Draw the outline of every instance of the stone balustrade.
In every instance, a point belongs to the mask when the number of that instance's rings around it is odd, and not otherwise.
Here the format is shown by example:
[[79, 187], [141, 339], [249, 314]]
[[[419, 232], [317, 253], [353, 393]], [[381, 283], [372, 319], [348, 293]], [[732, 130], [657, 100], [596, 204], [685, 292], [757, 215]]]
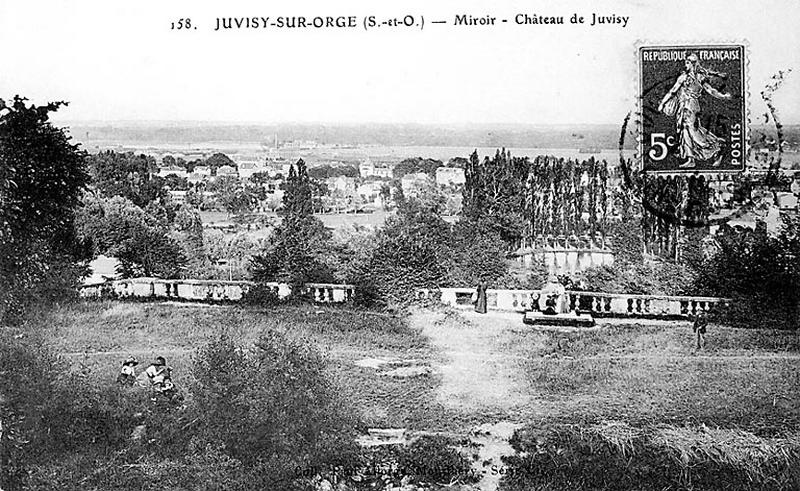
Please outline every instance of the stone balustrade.
[[[141, 277], [139, 278], [122, 279], [80, 287], [80, 295], [84, 298], [151, 298], [215, 302], [238, 302], [256, 283], [247, 281], [197, 280], [184, 279], [180, 280]], [[332, 284], [310, 283], [305, 285], [306, 290], [317, 303], [339, 303], [351, 300], [354, 292], [354, 286], [345, 284]], [[290, 285], [283, 283], [272, 282], [265, 284], [281, 299], [288, 297], [291, 292]]]
[[[238, 302], [256, 283], [245, 281], [199, 280], [168, 280], [157, 278], [131, 278], [84, 286], [79, 290], [83, 298], [151, 298], [214, 302]], [[666, 296], [574, 291], [566, 291], [568, 309], [572, 311], [577, 308], [596, 317], [684, 317], [710, 311], [716, 307], [728, 303], [728, 299], [708, 297]], [[541, 290], [488, 289], [487, 294], [487, 307], [492, 310], [525, 312], [531, 309], [532, 299], [540, 294]], [[456, 307], [471, 308], [474, 288], [443, 288], [439, 289], [417, 289], [416, 299], [440, 302]], [[320, 303], [341, 303], [353, 299], [354, 285], [309, 283], [304, 288], [311, 298]], [[288, 284], [275, 282], [266, 284], [280, 298], [287, 298], [292, 291]]]
[[[649, 317], [653, 318], [664, 317], [684, 317], [713, 310], [717, 306], [726, 304], [730, 300], [715, 297], [664, 296], [576, 291], [566, 291], [568, 310], [573, 311], [577, 308], [598, 317]], [[532, 299], [542, 292], [538, 290], [488, 289], [487, 294], [487, 307], [492, 310], [498, 310], [524, 312], [531, 309]], [[417, 298], [438, 301], [456, 307], [471, 307], [474, 288], [443, 288], [438, 290], [424, 289], [417, 290]]]

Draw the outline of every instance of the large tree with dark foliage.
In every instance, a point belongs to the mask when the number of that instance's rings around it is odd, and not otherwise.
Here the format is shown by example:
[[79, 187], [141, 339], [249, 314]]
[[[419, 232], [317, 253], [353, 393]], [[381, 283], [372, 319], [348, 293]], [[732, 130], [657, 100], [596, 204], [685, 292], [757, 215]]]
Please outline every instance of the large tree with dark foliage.
[[239, 214], [249, 212], [255, 208], [257, 199], [251, 188], [242, 185], [236, 177], [230, 176], [218, 176], [208, 184], [207, 191], [217, 192], [217, 201], [225, 210], [229, 214]]
[[699, 293], [714, 296], [733, 298], [726, 312], [729, 321], [735, 325], [746, 327], [772, 327], [797, 329], [800, 324], [800, 218], [784, 216], [781, 232], [771, 238], [763, 225], [753, 230], [742, 230], [724, 226], [716, 235], [718, 250], [698, 268], [697, 289]]
[[86, 154], [73, 144], [62, 129], [54, 127], [49, 121], [49, 114], [67, 103], [52, 103], [42, 106], [26, 105], [26, 99], [16, 96], [10, 106], [0, 99], [0, 320], [20, 319], [26, 301], [51, 299], [70, 291], [85, 272], [79, 265], [85, 250], [76, 238], [73, 224], [81, 193], [88, 181], [85, 162]]
[[154, 158], [143, 154], [137, 155], [131, 152], [119, 153], [112, 151], [105, 151], [89, 157], [89, 169], [92, 179], [92, 184], [99, 192], [108, 197], [120, 196], [129, 200], [138, 206], [143, 208], [153, 201], [164, 201], [168, 194], [164, 188], [164, 179], [152, 174], [157, 171], [157, 166]]
[[465, 169], [466, 180], [463, 193], [462, 217], [482, 229], [498, 234], [509, 248], [516, 247], [522, 238], [524, 229], [524, 211], [526, 194], [525, 185], [530, 165], [527, 158], [512, 157], [504, 148], [491, 159], [487, 156], [481, 162], [476, 151], [471, 155]]
[[396, 165], [393, 169], [393, 176], [395, 179], [399, 179], [406, 175], [411, 173], [422, 172], [433, 176], [435, 173], [437, 168], [443, 166], [442, 161], [428, 158], [417, 157], [415, 158], [409, 158], [405, 159]]
[[405, 198], [401, 191], [397, 191], [396, 198], [398, 209], [396, 214], [388, 218], [384, 226], [377, 232], [374, 245], [368, 253], [356, 258], [351, 270], [349, 281], [357, 285], [356, 298], [364, 302], [375, 301], [369, 295], [400, 301], [413, 298], [417, 288], [436, 288], [446, 286], [476, 285], [479, 280], [494, 282], [509, 272], [504, 258], [502, 241], [489, 231], [477, 229], [474, 224], [464, 221], [451, 226], [440, 217], [445, 203], [435, 196], [421, 196]]
[[224, 166], [228, 166], [237, 167], [234, 161], [224, 153], [215, 153], [202, 162], [202, 165], [208, 166], [211, 170], [212, 174], [216, 174], [216, 170], [220, 167]]
[[166, 217], [158, 218], [158, 214], [143, 210], [124, 198], [116, 197], [110, 199], [87, 196], [85, 206], [80, 209], [77, 222], [77, 227], [81, 235], [90, 241], [94, 248], [94, 253], [116, 257], [121, 263], [120, 273], [123, 277], [154, 276], [165, 278], [176, 278], [187, 261], [178, 242], [168, 234], [168, 222]]
[[330, 232], [325, 228], [320, 220], [313, 216], [313, 206], [311, 184], [304, 161], [300, 159], [295, 166], [290, 167], [289, 175], [284, 186], [283, 206], [281, 211], [282, 219], [281, 225], [275, 229], [269, 243], [263, 253], [253, 258], [252, 265], [253, 279], [260, 282], [275, 281], [284, 281], [291, 285], [293, 293], [301, 292], [304, 283], [316, 281], [328, 282], [333, 280], [332, 272], [320, 261], [320, 256], [324, 254], [330, 237]]
[[313, 167], [308, 170], [308, 174], [312, 179], [323, 180], [334, 177], [344, 176], [347, 177], [359, 177], [360, 173], [358, 167], [351, 165], [346, 165], [332, 166], [328, 164], [324, 164], [319, 166]]

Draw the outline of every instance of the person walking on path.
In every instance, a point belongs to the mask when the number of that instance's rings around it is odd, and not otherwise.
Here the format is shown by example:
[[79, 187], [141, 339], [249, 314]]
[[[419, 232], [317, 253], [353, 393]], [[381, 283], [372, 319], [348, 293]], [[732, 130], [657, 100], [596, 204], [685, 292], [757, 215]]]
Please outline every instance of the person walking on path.
[[486, 292], [487, 288], [487, 284], [485, 280], [481, 280], [478, 285], [477, 290], [477, 296], [474, 311], [483, 314], [487, 313], [487, 297]]

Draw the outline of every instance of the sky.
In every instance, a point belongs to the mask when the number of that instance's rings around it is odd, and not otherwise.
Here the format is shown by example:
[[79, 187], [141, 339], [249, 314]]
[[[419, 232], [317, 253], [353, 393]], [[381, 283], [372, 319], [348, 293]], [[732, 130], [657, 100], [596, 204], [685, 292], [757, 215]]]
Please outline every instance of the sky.
[[[784, 123], [800, 123], [800, 2], [795, 0], [629, 1], [422, 1], [216, 1], [0, 0], [0, 99], [20, 94], [39, 104], [53, 100], [69, 100], [70, 106], [59, 111], [56, 121], [197, 121], [243, 123], [326, 123], [535, 124], [618, 124], [635, 105], [637, 72], [635, 52], [636, 42], [677, 43], [743, 41], [749, 42], [751, 115], [762, 114], [766, 108], [758, 95], [769, 78], [779, 70], [794, 69], [774, 98]], [[287, 30], [270, 29], [213, 31], [218, 17], [357, 16], [358, 29]], [[575, 12], [590, 21], [592, 14], [628, 16], [627, 25], [516, 25], [516, 14], [572, 17]], [[362, 28], [362, 18], [373, 15], [379, 20], [412, 15], [427, 22], [423, 28]], [[495, 26], [453, 26], [454, 18], [460, 14], [497, 17]], [[171, 22], [188, 16], [197, 29], [171, 30]]]

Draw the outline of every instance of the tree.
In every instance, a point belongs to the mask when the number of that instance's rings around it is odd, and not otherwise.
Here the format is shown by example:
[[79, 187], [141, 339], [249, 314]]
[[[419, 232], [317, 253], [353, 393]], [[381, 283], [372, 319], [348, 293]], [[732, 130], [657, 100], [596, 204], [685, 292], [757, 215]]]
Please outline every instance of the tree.
[[211, 169], [212, 175], [215, 175], [218, 168], [225, 165], [229, 166], [236, 167], [235, 162], [231, 159], [224, 153], [215, 153], [200, 164], [196, 165], [206, 165]]
[[0, 320], [18, 320], [27, 301], [51, 299], [71, 290], [86, 272], [81, 266], [81, 260], [86, 259], [86, 249], [76, 236], [74, 228], [75, 212], [79, 205], [81, 192], [90, 180], [86, 170], [86, 154], [73, 144], [62, 129], [54, 127], [49, 121], [49, 114], [67, 103], [59, 102], [40, 106], [26, 105], [26, 99], [16, 96], [10, 106], [0, 99]]
[[389, 210], [391, 203], [391, 187], [386, 183], [381, 185], [379, 193], [383, 206], [384, 210]]
[[156, 218], [151, 216], [128, 200], [120, 197], [108, 198], [86, 196], [85, 206], [79, 210], [77, 225], [80, 234], [93, 244], [95, 253], [115, 257], [122, 263], [120, 272], [123, 277], [154, 276], [169, 278], [177, 278], [186, 260], [179, 243], [169, 236], [167, 228]]
[[93, 186], [103, 195], [109, 197], [118, 196], [128, 199], [138, 206], [143, 208], [153, 201], [165, 201], [168, 195], [164, 187], [164, 179], [154, 174], [157, 170], [155, 159], [145, 155], [136, 155], [132, 152], [120, 153], [109, 150], [90, 156], [88, 162]]
[[509, 248], [517, 247], [523, 235], [524, 220], [523, 213], [525, 206], [525, 185], [530, 165], [527, 158], [513, 157], [504, 149], [497, 152], [493, 159], [485, 158], [481, 163], [476, 150], [471, 156], [465, 171], [466, 180], [463, 192], [462, 217], [484, 230], [491, 230], [499, 234]]
[[187, 259], [187, 266], [190, 271], [199, 271], [207, 264], [207, 257], [204, 245], [204, 237], [202, 223], [199, 213], [194, 209], [187, 206], [181, 206], [176, 214], [174, 223], [176, 239], [183, 249], [184, 255]]
[[202, 193], [195, 190], [189, 189], [185, 197], [185, 202], [190, 206], [197, 209], [203, 209], [204, 202], [203, 198]]
[[208, 189], [217, 193], [217, 199], [220, 205], [225, 209], [228, 214], [238, 214], [252, 211], [256, 203], [256, 196], [247, 188], [242, 187], [238, 179], [231, 176], [219, 176], [209, 183]]
[[784, 216], [782, 229], [775, 238], [768, 235], [765, 227], [761, 226], [753, 230], [739, 230], [726, 226], [722, 227], [716, 236], [717, 251], [699, 267], [696, 289], [701, 294], [733, 298], [728, 314], [732, 323], [748, 327], [776, 327], [797, 329], [800, 324], [800, 218]]
[[252, 195], [259, 201], [262, 202], [266, 201], [268, 197], [267, 187], [271, 181], [269, 174], [265, 172], [258, 172], [250, 176], [245, 184], [245, 190]]
[[321, 180], [323, 181], [329, 178], [342, 176], [358, 178], [360, 175], [358, 167], [351, 165], [341, 165], [334, 167], [328, 164], [323, 164], [309, 169], [308, 174], [311, 179]]
[[377, 234], [374, 248], [359, 270], [355, 270], [351, 279], [359, 289], [376, 289], [381, 297], [393, 300], [401, 300], [411, 298], [416, 288], [435, 288], [444, 285], [447, 280], [450, 261], [450, 227], [438, 214], [436, 206], [426, 205], [413, 198], [407, 199], [398, 200], [398, 214], [389, 217]]
[[176, 190], [183, 191], [188, 190], [190, 186], [188, 181], [186, 177], [181, 177], [175, 174], [167, 174], [163, 179], [163, 185], [171, 190]]
[[279, 212], [282, 217], [282, 222], [275, 230], [263, 253], [253, 258], [253, 278], [257, 281], [285, 281], [289, 283], [294, 294], [300, 292], [305, 283], [313, 281], [330, 282], [333, 278], [332, 273], [318, 257], [324, 255], [330, 239], [330, 233], [324, 226], [320, 220], [313, 216], [313, 203], [310, 179], [304, 162], [301, 158], [296, 165], [290, 166], [289, 175], [284, 185], [283, 207]]
[[459, 221], [453, 226], [451, 242], [450, 265], [448, 279], [449, 284], [453, 286], [477, 285], [479, 281], [484, 280], [490, 283], [501, 278], [507, 274], [509, 269], [505, 259], [504, 245], [499, 235], [491, 230], [480, 230], [467, 221]]
[[252, 239], [250, 235], [244, 232], [233, 234], [225, 234], [219, 231], [210, 231], [204, 237], [205, 251], [209, 260], [213, 263], [223, 260], [227, 262], [228, 267], [224, 274], [224, 278], [247, 279], [248, 267], [251, 260], [260, 250], [260, 244]]
[[325, 182], [312, 178], [310, 180], [310, 186], [312, 191], [312, 195], [313, 207], [315, 211], [322, 211], [324, 207], [323, 206], [323, 198], [330, 195], [330, 190]]
[[393, 170], [393, 177], [398, 180], [407, 174], [419, 172], [425, 173], [431, 176], [435, 175], [436, 169], [443, 165], [442, 161], [428, 158], [417, 157], [415, 158], [409, 158], [405, 159], [396, 165]]

